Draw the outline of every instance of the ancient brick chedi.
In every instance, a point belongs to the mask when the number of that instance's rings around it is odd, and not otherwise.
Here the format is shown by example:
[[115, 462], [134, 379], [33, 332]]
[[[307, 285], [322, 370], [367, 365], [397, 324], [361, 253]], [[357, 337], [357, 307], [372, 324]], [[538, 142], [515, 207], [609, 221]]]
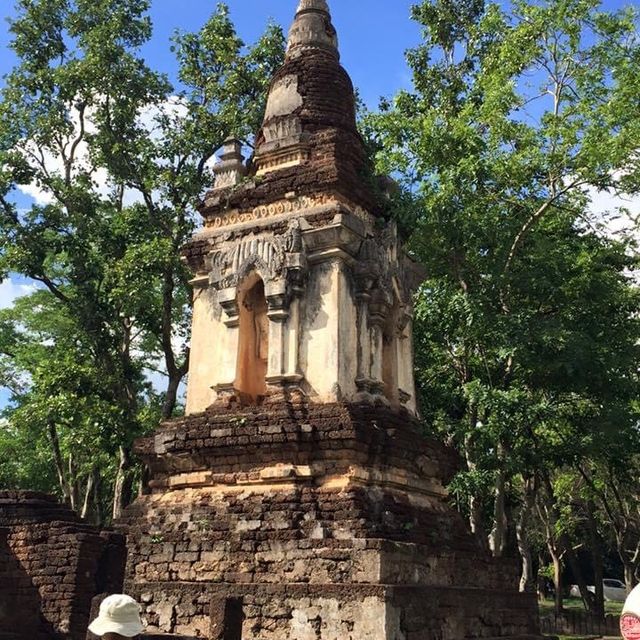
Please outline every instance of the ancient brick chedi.
[[150, 631], [229, 640], [433, 640], [536, 636], [536, 604], [532, 595], [517, 595], [515, 565], [489, 559], [448, 502], [444, 484], [452, 472], [451, 457], [444, 447], [419, 435], [412, 365], [412, 292], [420, 281], [420, 271], [403, 250], [394, 223], [384, 218], [383, 183], [373, 181], [356, 125], [353, 87], [339, 60], [336, 35], [325, 0], [301, 0], [290, 35], [285, 64], [274, 78], [254, 158], [245, 166], [239, 143], [228, 141], [216, 167], [216, 183], [201, 207], [204, 225], [184, 252], [194, 274], [193, 340], [186, 417], [163, 424], [153, 437], [138, 442], [138, 452], [150, 469], [149, 491], [130, 507], [125, 518], [129, 553], [126, 590], [141, 600]]

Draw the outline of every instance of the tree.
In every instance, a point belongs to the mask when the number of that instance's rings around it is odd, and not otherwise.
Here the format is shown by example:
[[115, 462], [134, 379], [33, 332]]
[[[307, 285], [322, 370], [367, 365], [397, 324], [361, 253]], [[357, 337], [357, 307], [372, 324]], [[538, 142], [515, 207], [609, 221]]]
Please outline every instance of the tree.
[[[174, 89], [166, 78], [148, 67], [138, 51], [151, 35], [147, 0], [19, 0], [17, 18], [10, 24], [19, 63], [7, 79], [0, 104], [0, 274], [19, 273], [39, 283], [45, 290], [4, 320], [19, 335], [27, 304], [42, 305], [48, 312], [29, 316], [27, 336], [17, 336], [36, 347], [27, 359], [23, 350], [4, 352], [4, 368], [25, 381], [8, 416], [11, 429], [18, 429], [23, 416], [42, 415], [37, 424], [68, 434], [68, 442], [83, 444], [67, 448], [67, 456], [85, 456], [71, 465], [53, 436], [49, 440], [62, 491], [74, 503], [71, 476], [82, 476], [88, 484], [95, 471], [85, 463], [103, 452], [109, 461], [99, 462], [102, 489], [113, 481], [112, 516], [117, 517], [130, 497], [134, 475], [131, 458], [132, 441], [152, 424], [155, 416], [170, 417], [176, 409], [179, 385], [188, 370], [189, 277], [178, 251], [194, 230], [194, 209], [204, 189], [213, 182], [209, 168], [214, 152], [230, 134], [247, 139], [255, 131], [269, 80], [283, 57], [283, 34], [271, 25], [255, 46], [247, 47], [236, 35], [225, 5], [221, 5], [198, 34], [178, 34], [173, 45], [180, 64], [180, 86]], [[165, 369], [168, 381], [160, 411], [144, 377], [145, 368]], [[18, 211], [10, 195], [20, 185], [38, 186], [40, 200], [28, 211]], [[70, 414], [46, 406], [57, 390], [70, 393], [62, 404], [75, 407]], [[39, 333], [55, 343], [45, 350], [36, 348]], [[100, 425], [101, 436], [84, 429], [92, 420]]]
[[[459, 503], [465, 503], [471, 526], [498, 557], [505, 551], [512, 504], [531, 505], [531, 495], [509, 496], [527, 486], [544, 487], [549, 509], [549, 543], [558, 519], [554, 469], [603, 455], [609, 443], [636, 428], [637, 414], [631, 405], [638, 366], [638, 288], [628, 274], [636, 265], [632, 239], [611, 237], [604, 230], [607, 212], [589, 211], [595, 194], [605, 189], [638, 193], [640, 48], [634, 11], [601, 12], [597, 0], [553, 0], [547, 3], [514, 2], [510, 12], [478, 0], [424, 0], [412, 10], [423, 31], [423, 43], [407, 55], [414, 77], [414, 90], [401, 92], [366, 121], [367, 133], [377, 143], [379, 170], [393, 174], [421, 206], [410, 241], [413, 251], [430, 273], [416, 303], [416, 340], [418, 377], [426, 423], [461, 450], [467, 465], [451, 487]], [[529, 571], [526, 539], [520, 538], [525, 571]], [[570, 553], [570, 540], [564, 535], [560, 554]]]

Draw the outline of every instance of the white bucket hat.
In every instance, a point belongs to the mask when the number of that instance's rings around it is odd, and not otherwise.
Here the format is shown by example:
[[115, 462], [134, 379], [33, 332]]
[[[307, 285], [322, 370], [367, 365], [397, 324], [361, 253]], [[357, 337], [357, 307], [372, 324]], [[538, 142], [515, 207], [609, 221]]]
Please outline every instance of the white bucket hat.
[[98, 617], [93, 621], [89, 627], [89, 631], [97, 636], [102, 636], [108, 633], [114, 633], [128, 638], [132, 638], [140, 634], [143, 630], [143, 625], [140, 618], [140, 607], [136, 601], [129, 596], [121, 594], [115, 594], [107, 597], [100, 605]]

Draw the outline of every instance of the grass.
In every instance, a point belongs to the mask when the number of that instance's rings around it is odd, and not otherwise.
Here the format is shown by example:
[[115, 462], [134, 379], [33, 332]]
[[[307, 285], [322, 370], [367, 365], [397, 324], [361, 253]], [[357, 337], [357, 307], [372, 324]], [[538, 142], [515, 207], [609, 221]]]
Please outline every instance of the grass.
[[[585, 611], [584, 602], [578, 598], [566, 598], [564, 601], [564, 609], [572, 611]], [[618, 602], [605, 602], [605, 613], [607, 614], [620, 615], [621, 614], [624, 603]], [[546, 600], [542, 601], [539, 601], [539, 610], [542, 615], [553, 613], [554, 609], [554, 602], [551, 600]]]

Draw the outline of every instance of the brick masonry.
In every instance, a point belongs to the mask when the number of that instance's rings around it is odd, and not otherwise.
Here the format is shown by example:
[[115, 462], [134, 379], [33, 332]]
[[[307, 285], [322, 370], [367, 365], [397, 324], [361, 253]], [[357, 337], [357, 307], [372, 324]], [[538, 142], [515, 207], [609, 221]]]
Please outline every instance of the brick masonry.
[[457, 462], [443, 446], [420, 435], [417, 421], [407, 413], [368, 405], [294, 405], [286, 402], [230, 411], [221, 407], [164, 424], [154, 437], [138, 442], [138, 451], [153, 473], [150, 491], [129, 508], [123, 526], [128, 534], [129, 557], [126, 589], [142, 601], [149, 630], [195, 637], [232, 638], [219, 631], [232, 624], [234, 602], [241, 610], [239, 626], [244, 640], [314, 639], [355, 640], [391, 638], [397, 640], [511, 637], [537, 635], [535, 597], [517, 594], [516, 562], [491, 560], [481, 549], [458, 513], [448, 505], [441, 479], [449, 478]]
[[115, 532], [102, 532], [82, 522], [76, 514], [49, 496], [32, 492], [1, 491], [0, 496], [0, 640], [84, 640], [89, 619], [91, 600], [98, 593], [120, 591], [125, 557], [124, 538]]

